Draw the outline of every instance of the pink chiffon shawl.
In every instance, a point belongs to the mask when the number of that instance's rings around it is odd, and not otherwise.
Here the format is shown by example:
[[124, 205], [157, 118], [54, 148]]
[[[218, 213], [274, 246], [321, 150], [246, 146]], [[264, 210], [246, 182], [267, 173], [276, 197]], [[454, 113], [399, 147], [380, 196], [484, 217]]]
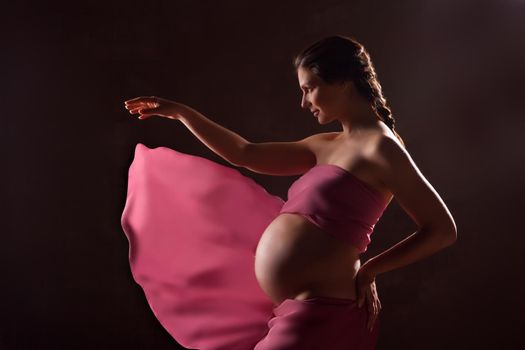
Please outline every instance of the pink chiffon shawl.
[[244, 350], [251, 349], [266, 333], [268, 319], [272, 316], [273, 303], [260, 288], [255, 278], [254, 263], [256, 246], [264, 230], [278, 214], [284, 202], [280, 197], [270, 194], [260, 185], [237, 170], [204, 158], [183, 153], [165, 147], [149, 148], [139, 142], [135, 148], [135, 155], [129, 169], [127, 198], [121, 218], [122, 227], [129, 242], [129, 260], [133, 278], [142, 288], [150, 307], [164, 328], [182, 345], [188, 348]]

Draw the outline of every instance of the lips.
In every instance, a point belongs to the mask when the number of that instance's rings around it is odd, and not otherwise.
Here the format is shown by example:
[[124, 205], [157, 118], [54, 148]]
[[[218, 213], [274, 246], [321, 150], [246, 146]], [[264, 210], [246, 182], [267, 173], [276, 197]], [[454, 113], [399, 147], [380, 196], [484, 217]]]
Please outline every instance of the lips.
[[319, 114], [319, 110], [314, 110], [316, 111], [313, 111], [314, 116], [317, 116]]

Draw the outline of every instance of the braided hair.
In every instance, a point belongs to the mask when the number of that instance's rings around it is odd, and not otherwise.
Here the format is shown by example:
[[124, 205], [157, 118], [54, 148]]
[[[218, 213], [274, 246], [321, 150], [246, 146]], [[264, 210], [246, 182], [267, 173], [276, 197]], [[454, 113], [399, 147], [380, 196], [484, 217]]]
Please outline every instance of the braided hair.
[[361, 43], [353, 38], [339, 35], [333, 35], [320, 40], [311, 45], [294, 57], [293, 62], [295, 70], [301, 67], [309, 70], [325, 82], [329, 84], [337, 83], [350, 80], [353, 81], [359, 93], [367, 99], [378, 116], [393, 132], [405, 147], [405, 143], [395, 129], [395, 119], [387, 102], [383, 95], [381, 86], [378, 80], [377, 74], [371, 60], [370, 55]]

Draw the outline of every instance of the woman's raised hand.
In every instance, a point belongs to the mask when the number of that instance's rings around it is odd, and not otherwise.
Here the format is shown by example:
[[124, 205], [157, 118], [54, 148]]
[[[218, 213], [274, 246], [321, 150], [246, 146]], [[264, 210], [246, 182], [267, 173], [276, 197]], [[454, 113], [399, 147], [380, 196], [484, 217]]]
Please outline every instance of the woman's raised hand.
[[367, 328], [371, 331], [377, 318], [381, 308], [381, 304], [378, 296], [375, 281], [375, 276], [370, 274], [366, 269], [365, 265], [363, 265], [358, 272], [356, 280], [357, 300], [358, 307], [362, 307], [366, 298], [366, 304], [368, 311], [368, 317]]
[[139, 114], [139, 119], [145, 119], [155, 115], [172, 119], [177, 119], [180, 117], [185, 105], [169, 100], [153, 96], [144, 97], [146, 96], [142, 96], [125, 101], [125, 108], [128, 109], [131, 114]]

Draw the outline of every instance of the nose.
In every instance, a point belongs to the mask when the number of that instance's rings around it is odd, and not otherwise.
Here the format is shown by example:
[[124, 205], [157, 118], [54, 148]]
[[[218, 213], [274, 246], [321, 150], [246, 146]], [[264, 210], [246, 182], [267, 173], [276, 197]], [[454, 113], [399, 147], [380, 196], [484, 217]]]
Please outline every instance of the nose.
[[305, 95], [304, 93], [302, 96], [301, 103], [301, 107], [305, 109], [308, 108], [309, 102], [306, 100]]

